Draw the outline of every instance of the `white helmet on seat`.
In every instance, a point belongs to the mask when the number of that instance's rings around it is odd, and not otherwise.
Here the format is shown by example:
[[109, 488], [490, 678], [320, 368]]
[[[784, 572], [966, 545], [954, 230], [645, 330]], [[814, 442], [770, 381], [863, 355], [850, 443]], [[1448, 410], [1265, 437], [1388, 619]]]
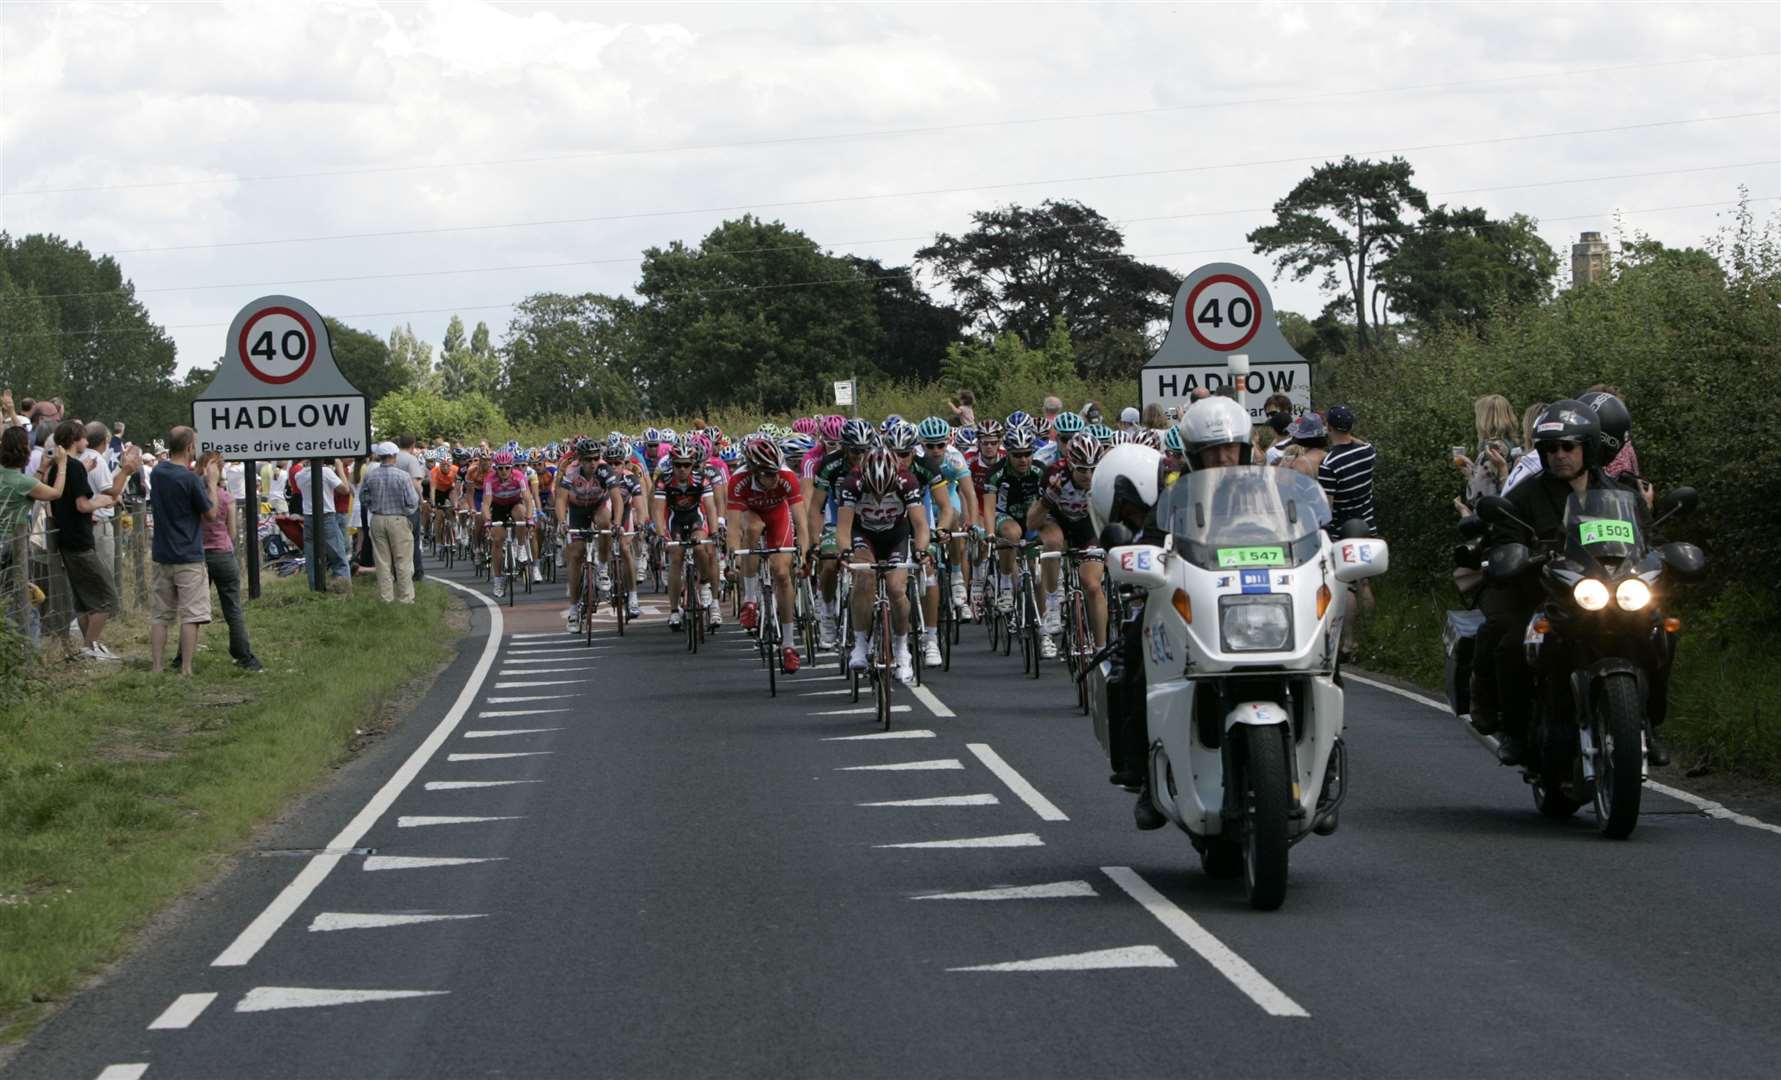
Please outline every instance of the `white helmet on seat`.
[[1161, 478], [1163, 460], [1160, 451], [1135, 443], [1117, 445], [1106, 452], [1095, 467], [1090, 493], [1090, 518], [1097, 535], [1111, 522], [1119, 520], [1114, 511], [1121, 500], [1153, 510], [1162, 487]]

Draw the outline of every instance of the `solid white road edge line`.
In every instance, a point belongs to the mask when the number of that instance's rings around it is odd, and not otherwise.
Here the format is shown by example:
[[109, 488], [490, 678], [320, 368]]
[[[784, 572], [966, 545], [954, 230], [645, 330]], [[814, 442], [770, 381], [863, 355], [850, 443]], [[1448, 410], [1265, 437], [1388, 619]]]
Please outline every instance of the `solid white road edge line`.
[[[1644, 786], [1659, 793], [1694, 807], [1705, 815], [1746, 827], [1781, 835], [1781, 827], [1733, 810], [1720, 803], [1656, 781], [1646, 780]], [[1451, 716], [1451, 709], [1447, 703], [1372, 679], [1345, 672], [1343, 678], [1417, 702]], [[1473, 734], [1480, 739], [1489, 738]]]
[[1308, 1018], [1310, 1014], [1281, 991], [1247, 962], [1201, 926], [1196, 920], [1171, 902], [1129, 867], [1113, 866], [1100, 869], [1187, 946], [1209, 963], [1241, 991], [1265, 1011], [1274, 1016]]
[[968, 743], [967, 748], [1019, 798], [1038, 814], [1043, 821], [1068, 821], [1068, 816], [1046, 798], [986, 743]]
[[[329, 850], [353, 849], [441, 748], [476, 701], [499, 652], [505, 623], [500, 607], [479, 592], [442, 578], [434, 579], [477, 600], [489, 611], [490, 623], [482, 653], [456, 700], [431, 732], [346, 826], [326, 846]], [[342, 854], [317, 854], [213, 962], [211, 966], [243, 966], [255, 955], [332, 871]]]
[[148, 1025], [148, 1030], [182, 1030], [190, 1026], [219, 995], [215, 992], [203, 993], [185, 993], [176, 998], [167, 1009]]

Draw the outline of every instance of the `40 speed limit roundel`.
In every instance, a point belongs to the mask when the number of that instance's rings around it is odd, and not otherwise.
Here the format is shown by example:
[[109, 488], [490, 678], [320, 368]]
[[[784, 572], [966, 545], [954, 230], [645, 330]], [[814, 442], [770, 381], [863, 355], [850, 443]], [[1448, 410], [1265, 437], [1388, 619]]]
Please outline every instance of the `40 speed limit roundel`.
[[1199, 282], [1186, 298], [1185, 321], [1192, 336], [1206, 348], [1222, 352], [1234, 351], [1246, 345], [1255, 337], [1262, 320], [1263, 304], [1248, 282], [1232, 274], [1215, 274]]
[[247, 371], [261, 381], [274, 385], [295, 382], [309, 369], [316, 356], [315, 330], [303, 314], [289, 307], [276, 306], [264, 308], [254, 313], [244, 324], [237, 343], [238, 353]]

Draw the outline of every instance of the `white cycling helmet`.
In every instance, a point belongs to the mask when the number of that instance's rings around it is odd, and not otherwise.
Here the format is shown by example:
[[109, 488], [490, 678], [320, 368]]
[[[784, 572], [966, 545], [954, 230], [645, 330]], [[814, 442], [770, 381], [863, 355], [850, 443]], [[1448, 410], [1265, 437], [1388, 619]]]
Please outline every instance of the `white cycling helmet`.
[[1117, 502], [1122, 500], [1154, 508], [1162, 487], [1161, 478], [1163, 459], [1159, 451], [1140, 444], [1130, 443], [1116, 446], [1106, 452], [1095, 467], [1091, 484], [1089, 514], [1097, 536], [1106, 525], [1115, 520], [1114, 509]]
[[1249, 465], [1252, 425], [1248, 411], [1231, 398], [1215, 395], [1195, 402], [1188, 408], [1179, 426], [1190, 467], [1198, 467], [1197, 455], [1203, 450], [1222, 445], [1238, 445], [1241, 449], [1240, 462]]

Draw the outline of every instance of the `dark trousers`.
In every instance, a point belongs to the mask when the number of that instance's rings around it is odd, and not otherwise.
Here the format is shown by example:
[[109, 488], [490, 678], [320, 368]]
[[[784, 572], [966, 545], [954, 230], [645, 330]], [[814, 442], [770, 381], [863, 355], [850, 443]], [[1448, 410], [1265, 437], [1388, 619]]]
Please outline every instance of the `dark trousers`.
[[424, 576], [423, 571], [421, 545], [421, 526], [419, 510], [417, 509], [409, 518], [413, 535], [413, 580], [421, 580]]
[[241, 587], [239, 567], [233, 552], [207, 550], [205, 554], [209, 579], [217, 592], [221, 609], [229, 631], [229, 651], [231, 658], [237, 662], [245, 662], [254, 659], [241, 603]]
[[1533, 678], [1525, 657], [1524, 638], [1528, 622], [1538, 602], [1537, 596], [1524, 589], [1487, 584], [1480, 598], [1479, 607], [1487, 620], [1475, 639], [1474, 670], [1494, 676], [1494, 701], [1500, 716], [1500, 729], [1503, 734], [1526, 738], [1532, 711]]

